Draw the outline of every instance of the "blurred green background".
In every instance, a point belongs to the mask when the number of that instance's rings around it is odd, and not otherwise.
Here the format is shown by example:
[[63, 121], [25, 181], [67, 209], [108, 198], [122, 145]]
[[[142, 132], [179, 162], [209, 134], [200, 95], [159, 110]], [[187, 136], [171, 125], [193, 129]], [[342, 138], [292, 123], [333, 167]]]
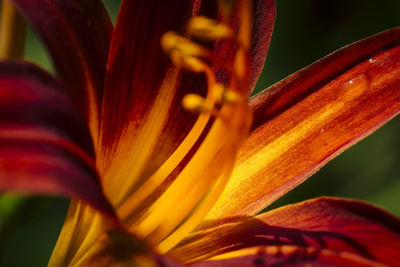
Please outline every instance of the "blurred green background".
[[[400, 24], [400, 0], [337, 0], [333, 1], [315, 0], [277, 0], [277, 18], [269, 54], [263, 74], [257, 86], [257, 90], [261, 90], [327, 54], [347, 44]], [[397, 117], [368, 138], [351, 148], [329, 163], [311, 178], [272, 205], [268, 209], [322, 195], [346, 197], [366, 200], [384, 208], [400, 216], [400, 142], [398, 137], [400, 132], [400, 117]], [[44, 197], [24, 197], [12, 195], [1, 195], [0, 200], [0, 266], [45, 266], [51, 253], [64, 219], [68, 205], [67, 199]], [[51, 71], [52, 67], [45, 50], [33, 32], [28, 30], [25, 57]], [[103, 0], [115, 22], [119, 5], [119, 0]]]

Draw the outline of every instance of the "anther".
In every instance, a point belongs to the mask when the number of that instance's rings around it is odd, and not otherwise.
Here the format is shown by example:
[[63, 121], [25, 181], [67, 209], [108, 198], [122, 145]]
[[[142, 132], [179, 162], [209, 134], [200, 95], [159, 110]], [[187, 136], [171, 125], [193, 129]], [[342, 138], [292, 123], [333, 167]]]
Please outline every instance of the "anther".
[[226, 90], [226, 86], [224, 84], [220, 83], [216, 83], [212, 85], [211, 90], [212, 96], [215, 100], [216, 103], [222, 103], [223, 101], [223, 97], [224, 93]]
[[205, 58], [210, 57], [210, 52], [206, 49], [187, 39], [181, 36], [174, 32], [168, 32], [164, 34], [161, 40], [161, 45], [164, 51], [170, 55], [171, 59], [176, 66], [182, 67], [190, 71], [195, 72], [200, 72], [204, 71], [205, 67], [204, 62], [199, 58]]
[[212, 86], [212, 90], [213, 96], [216, 102], [219, 103], [223, 103], [232, 104], [237, 103], [243, 100], [243, 98], [239, 93], [232, 90], [228, 87], [225, 85], [221, 83], [217, 83]]
[[161, 42], [161, 46], [164, 51], [169, 54], [170, 54], [175, 51], [176, 51], [183, 55], [187, 56], [191, 56], [204, 57], [206, 58], [210, 56], [210, 52], [202, 47], [191, 41], [181, 36], [174, 32], [166, 32], [162, 37]]
[[200, 16], [195, 17], [191, 18], [188, 24], [188, 29], [189, 35], [202, 40], [211, 41], [219, 39], [233, 38], [234, 34], [231, 28], [227, 25], [223, 23], [220, 23], [212, 19], [206, 17]]
[[223, 99], [222, 97], [223, 102], [231, 104], [241, 102], [243, 98], [239, 93], [231, 90], [226, 90], [223, 95]]
[[177, 51], [173, 51], [170, 55], [170, 57], [174, 64], [179, 67], [182, 67], [190, 71], [195, 72], [200, 72], [204, 71], [204, 69], [205, 65], [204, 65], [203, 61], [202, 61], [196, 57], [182, 54]]
[[208, 112], [212, 110], [212, 106], [207, 100], [200, 96], [195, 94], [188, 94], [186, 95], [185, 95], [182, 101], [182, 106], [187, 110], [194, 113], [198, 113]]

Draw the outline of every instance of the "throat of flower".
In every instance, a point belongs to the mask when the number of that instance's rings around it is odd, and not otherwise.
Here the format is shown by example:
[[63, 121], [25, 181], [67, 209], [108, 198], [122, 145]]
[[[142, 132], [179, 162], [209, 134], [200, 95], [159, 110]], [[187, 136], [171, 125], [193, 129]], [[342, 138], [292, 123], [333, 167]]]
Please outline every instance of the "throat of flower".
[[[172, 154], [118, 209], [118, 213], [126, 227], [161, 253], [165, 253], [178, 243], [200, 223], [222, 193], [231, 174], [236, 154], [241, 144], [248, 133], [251, 122], [251, 113], [247, 104], [248, 90], [248, 60], [250, 24], [248, 17], [239, 12], [239, 25], [247, 28], [243, 30], [241, 26], [236, 33], [226, 24], [203, 17], [193, 17], [188, 24], [187, 36], [181, 36], [174, 32], [169, 32], [164, 35], [161, 41], [162, 48], [170, 57], [175, 66], [191, 72], [204, 74], [207, 81], [207, 94], [204, 96], [189, 94], [184, 97], [182, 104], [187, 111], [198, 114], [197, 121], [177, 148]], [[213, 67], [206, 62], [211, 61], [215, 55], [206, 48], [193, 41], [200, 39], [204, 41], [212, 41], [228, 39], [235, 42], [235, 55], [232, 63], [223, 70], [229, 73], [227, 81], [218, 81], [215, 76]], [[248, 1], [242, 0], [242, 7], [249, 13]]]

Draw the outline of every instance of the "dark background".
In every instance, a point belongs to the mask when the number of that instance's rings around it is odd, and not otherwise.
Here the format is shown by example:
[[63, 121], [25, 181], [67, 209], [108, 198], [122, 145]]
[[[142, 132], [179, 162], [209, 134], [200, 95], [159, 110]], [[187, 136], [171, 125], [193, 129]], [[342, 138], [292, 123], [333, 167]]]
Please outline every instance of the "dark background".
[[[277, 0], [277, 18], [269, 54], [263, 74], [257, 86], [257, 90], [261, 90], [327, 54], [345, 45], [400, 24], [400, 0], [390, 0]], [[328, 164], [308, 180], [272, 205], [268, 209], [322, 195], [346, 197], [365, 200], [400, 215], [400, 149], [399, 135], [400, 129], [400, 117], [398, 117], [367, 138], [351, 148]], [[58, 236], [68, 205], [68, 200], [59, 198], [41, 197], [27, 197], [12, 195], [1, 195], [0, 200], [0, 266], [45, 266]], [[35, 62], [47, 69], [52, 70], [52, 66], [42, 46], [33, 33], [29, 30], [25, 54], [26, 58]], [[119, 0], [103, 0], [115, 20], [119, 4]]]

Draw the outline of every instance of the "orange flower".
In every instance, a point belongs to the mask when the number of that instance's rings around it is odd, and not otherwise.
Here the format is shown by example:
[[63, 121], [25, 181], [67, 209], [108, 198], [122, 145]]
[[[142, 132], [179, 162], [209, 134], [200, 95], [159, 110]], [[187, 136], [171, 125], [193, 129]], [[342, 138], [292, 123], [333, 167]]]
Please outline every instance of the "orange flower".
[[66, 195], [72, 199], [66, 220], [50, 262], [50, 266], [149, 264], [178, 265], [178, 262], [195, 266], [305, 265], [399, 265], [400, 224], [398, 219], [365, 203], [333, 198], [319, 198], [258, 215], [261, 210], [307, 178], [329, 160], [398, 114], [400, 109], [400, 28], [393, 29], [348, 46], [296, 73], [247, 101], [265, 60], [275, 16], [275, 0], [266, 0], [208, 1], [123, 1], [115, 30], [100, 0], [11, 0], [37, 31], [47, 46], [57, 71], [57, 79], [27, 62], [0, 62], [0, 189], [5, 190]]

